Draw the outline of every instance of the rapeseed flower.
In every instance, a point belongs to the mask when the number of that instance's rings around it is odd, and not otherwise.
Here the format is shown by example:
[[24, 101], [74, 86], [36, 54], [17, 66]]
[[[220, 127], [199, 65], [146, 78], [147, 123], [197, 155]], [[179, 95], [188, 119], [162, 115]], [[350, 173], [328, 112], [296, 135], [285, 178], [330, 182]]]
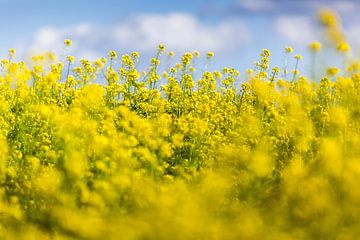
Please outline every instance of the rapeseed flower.
[[[360, 84], [359, 61], [348, 56], [342, 67], [330, 66], [322, 70], [319, 83], [299, 74], [300, 55], [292, 56], [293, 48], [285, 47], [285, 58], [290, 61], [283, 67], [272, 66], [270, 50], [263, 49], [254, 69], [248, 69], [243, 78], [237, 68], [227, 67], [210, 71], [206, 67], [215, 54], [211, 52], [205, 53], [204, 65], [198, 62], [199, 52], [186, 52], [176, 64], [169, 61], [175, 54], [168, 51], [167, 62], [160, 58], [166, 47], [160, 44], [146, 71], [138, 68], [139, 52], [123, 54], [119, 60], [116, 51], [109, 51], [108, 58], [102, 57], [93, 61], [69, 56], [58, 61], [54, 53], [35, 55], [30, 62], [15, 61], [15, 50], [8, 53], [14, 57], [0, 60], [0, 239], [119, 239], [166, 239], [170, 236], [180, 239], [257, 239], [262, 237], [272, 239], [357, 239], [360, 194], [355, 190], [360, 178], [359, 150], [360, 136], [359, 94]], [[342, 32], [334, 15], [323, 15], [321, 24], [337, 33]], [[339, 53], [351, 51], [349, 45], [341, 38]], [[314, 42], [307, 47], [314, 53], [320, 52], [321, 44]], [[294, 66], [292, 80], [286, 77], [287, 66]]]
[[214, 53], [212, 52], [207, 52], [206, 55], [207, 58], [210, 59], [214, 57]]
[[112, 50], [108, 53], [108, 57], [112, 60], [117, 59], [118, 55], [117, 55], [116, 51]]
[[308, 46], [311, 51], [315, 53], [319, 52], [321, 49], [321, 43], [317, 41], [313, 41], [315, 42], [311, 42]]
[[69, 39], [65, 39], [64, 42], [65, 46], [70, 47], [72, 45], [72, 41]]

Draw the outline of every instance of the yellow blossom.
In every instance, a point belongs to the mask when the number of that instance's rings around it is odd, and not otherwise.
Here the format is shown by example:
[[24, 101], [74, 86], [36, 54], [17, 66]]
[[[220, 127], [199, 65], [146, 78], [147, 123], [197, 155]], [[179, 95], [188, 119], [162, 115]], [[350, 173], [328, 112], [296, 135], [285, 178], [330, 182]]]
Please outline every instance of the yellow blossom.
[[70, 46], [72, 45], [72, 41], [69, 39], [65, 39], [64, 42], [65, 46], [69, 47]]

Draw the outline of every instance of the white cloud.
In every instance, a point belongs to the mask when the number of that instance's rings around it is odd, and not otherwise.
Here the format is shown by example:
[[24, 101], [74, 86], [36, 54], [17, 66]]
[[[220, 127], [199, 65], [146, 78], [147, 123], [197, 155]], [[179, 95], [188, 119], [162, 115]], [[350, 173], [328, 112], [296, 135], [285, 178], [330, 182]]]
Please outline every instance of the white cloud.
[[56, 44], [58, 43], [59, 38], [63, 37], [62, 36], [62, 33], [56, 29], [51, 27], [44, 27], [38, 31], [35, 37], [35, 40], [36, 44], [46, 49], [46, 48], [50, 48]]
[[300, 45], [304, 45], [308, 43], [316, 38], [316, 32], [314, 28], [314, 25], [310, 18], [303, 16], [283, 16], [277, 18], [274, 23], [274, 27], [277, 33], [281, 35], [287, 43], [291, 44]]
[[204, 23], [199, 19], [190, 14], [184, 13], [171, 13], [169, 14], [144, 14], [131, 17], [124, 21], [110, 25], [98, 25], [90, 23], [81, 23], [71, 26], [60, 28], [49, 26], [44, 27], [38, 30], [31, 45], [31, 49], [36, 50], [49, 50], [58, 49], [63, 46], [63, 40], [67, 38], [72, 39], [74, 43], [73, 50], [80, 55], [86, 54], [94, 57], [105, 51], [112, 49], [127, 51], [135, 50], [152, 53], [156, 50], [156, 46], [160, 43], [167, 45], [168, 49], [181, 52], [194, 50], [224, 52], [233, 50], [249, 41], [251, 37], [249, 32], [245, 25], [238, 19], [226, 20], [219, 23], [209, 25]]
[[[38, 30], [34, 35], [34, 39], [30, 43], [23, 43], [23, 46], [20, 46], [21, 49], [30, 49], [31, 52], [36, 52], [54, 50], [61, 49], [63, 46], [63, 41], [69, 38], [73, 40], [74, 44], [73, 48], [75, 51], [79, 51], [79, 45], [80, 47], [84, 42], [85, 46], [90, 46], [92, 42], [96, 41], [98, 40], [97, 31], [99, 34], [99, 29], [94, 25], [87, 23], [80, 23], [75, 25], [61, 28], [56, 27], [52, 26], [45, 26]], [[92, 49], [84, 49], [84, 51], [89, 51]]]
[[249, 33], [246, 27], [238, 20], [228, 21], [215, 25], [204, 25], [196, 18], [190, 14], [176, 13], [163, 15], [140, 15], [130, 19], [128, 22], [114, 26], [114, 39], [119, 42], [124, 44], [128, 44], [132, 47], [143, 50], [151, 50], [160, 42], [164, 42], [169, 48], [184, 51], [192, 49], [197, 49], [201, 51], [211, 50], [216, 51], [222, 51], [234, 48], [240, 44], [249, 40]]

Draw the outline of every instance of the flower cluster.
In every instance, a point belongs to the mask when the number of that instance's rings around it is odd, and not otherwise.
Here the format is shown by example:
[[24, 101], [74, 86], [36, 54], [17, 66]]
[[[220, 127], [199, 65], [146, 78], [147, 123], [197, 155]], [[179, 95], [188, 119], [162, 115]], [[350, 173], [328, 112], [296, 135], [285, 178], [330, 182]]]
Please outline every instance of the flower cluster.
[[[35, 55], [31, 64], [15, 61], [15, 50], [9, 50], [10, 59], [1, 60], [0, 83], [0, 239], [260, 239], [355, 239], [359, 233], [360, 195], [356, 189], [360, 179], [360, 64], [355, 58], [346, 68], [344, 72], [333, 66], [324, 71], [319, 82], [301, 76], [297, 66], [303, 56], [294, 55], [295, 68], [292, 76], [287, 76], [287, 68], [270, 67], [270, 51], [264, 48], [254, 70], [250, 69], [243, 78], [237, 69], [226, 67], [218, 71], [198, 72], [195, 67], [200, 52], [185, 53], [177, 64], [169, 65], [160, 74], [161, 64], [175, 55], [160, 44], [156, 56], [151, 60], [149, 69], [143, 73], [138, 69], [139, 53], [121, 54], [110, 50], [108, 57], [90, 61], [85, 59], [77, 60], [71, 55], [58, 62], [53, 54]], [[323, 16], [322, 23], [329, 27], [337, 26], [329, 16]], [[319, 52], [322, 44], [315, 42], [309, 46], [311, 51]], [[208, 52], [205, 56], [205, 64], [212, 60], [214, 53]], [[285, 50], [287, 58], [294, 51], [288, 46]], [[64, 44], [69, 48], [73, 42], [65, 39]]]

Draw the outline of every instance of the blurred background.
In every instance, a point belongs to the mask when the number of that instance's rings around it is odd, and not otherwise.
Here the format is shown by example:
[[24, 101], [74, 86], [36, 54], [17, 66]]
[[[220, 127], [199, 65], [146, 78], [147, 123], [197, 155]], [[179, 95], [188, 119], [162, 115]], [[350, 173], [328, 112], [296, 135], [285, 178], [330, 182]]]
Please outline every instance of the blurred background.
[[22, 59], [35, 53], [50, 50], [60, 54], [63, 50], [63, 40], [68, 38], [72, 40], [71, 54], [92, 59], [107, 55], [108, 51], [114, 49], [120, 54], [127, 53], [136, 50], [140, 52], [142, 61], [148, 63], [147, 59], [155, 55], [158, 43], [163, 43], [178, 55], [186, 51], [199, 50], [204, 56], [206, 51], [213, 51], [216, 55], [211, 64], [211, 68], [233, 67], [241, 71], [253, 67], [254, 61], [258, 60], [262, 47], [270, 50], [272, 54], [271, 58], [272, 66], [283, 64], [284, 46], [292, 46], [295, 54], [301, 54], [305, 57], [301, 67], [305, 68], [311, 63], [307, 59], [307, 46], [310, 41], [321, 40], [322, 34], [317, 23], [316, 16], [317, 11], [322, 8], [327, 8], [335, 10], [341, 18], [343, 27], [348, 40], [352, 45], [352, 53], [356, 55], [360, 37], [360, 28], [358, 24], [360, 16], [360, 1], [356, 0], [219, 0], [183, 0], [179, 1], [159, 0], [105, 0], [101, 1], [79, 0], [63, 0], [59, 1], [51, 0], [42, 1], [38, 0], [27, 1], [23, 0], [0, 0], [1, 4], [0, 13], [0, 52], [2, 57], [6, 57], [8, 48], [16, 48], [18, 58]]

